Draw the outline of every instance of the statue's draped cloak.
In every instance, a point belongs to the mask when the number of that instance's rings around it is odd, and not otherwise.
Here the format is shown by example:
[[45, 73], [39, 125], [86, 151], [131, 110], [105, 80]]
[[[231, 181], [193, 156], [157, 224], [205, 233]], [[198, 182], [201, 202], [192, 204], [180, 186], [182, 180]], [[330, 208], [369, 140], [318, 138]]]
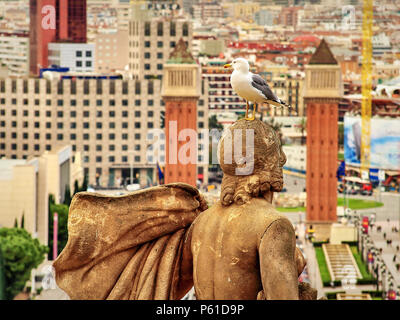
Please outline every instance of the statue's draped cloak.
[[90, 193], [79, 193], [74, 196], [70, 208], [68, 222], [69, 239], [66, 246], [54, 263], [57, 285], [67, 293], [71, 299], [138, 299], [142, 300], [155, 299], [179, 299], [177, 289], [180, 281], [193, 281], [181, 273], [183, 244], [190, 226], [200, 212], [208, 207], [197, 189], [185, 184], [178, 183], [141, 190], [125, 196], [113, 197]]

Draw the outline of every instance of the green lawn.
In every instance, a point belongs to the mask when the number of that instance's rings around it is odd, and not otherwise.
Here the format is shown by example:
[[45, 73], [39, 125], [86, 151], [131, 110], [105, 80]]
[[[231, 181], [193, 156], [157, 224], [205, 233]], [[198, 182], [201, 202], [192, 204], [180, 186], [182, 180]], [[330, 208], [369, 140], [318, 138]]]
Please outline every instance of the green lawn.
[[331, 279], [327, 263], [325, 257], [322, 247], [314, 247], [316, 253], [316, 257], [318, 264], [322, 282], [325, 284], [330, 283], [331, 281]]
[[[382, 207], [384, 203], [380, 202], [377, 202], [372, 200], [352, 199], [348, 199], [348, 202], [350, 209], [357, 210], [373, 208]], [[277, 207], [278, 212], [303, 212], [305, 211], [305, 207], [286, 208], [282, 207]], [[344, 202], [342, 197], [341, 197], [337, 199], [338, 206], [344, 206]]]
[[357, 246], [350, 246], [351, 251], [359, 269], [361, 273], [363, 281], [364, 280], [374, 280], [374, 278], [369, 272], [367, 268], [367, 265], [363, 262], [360, 254], [358, 251], [358, 250]]

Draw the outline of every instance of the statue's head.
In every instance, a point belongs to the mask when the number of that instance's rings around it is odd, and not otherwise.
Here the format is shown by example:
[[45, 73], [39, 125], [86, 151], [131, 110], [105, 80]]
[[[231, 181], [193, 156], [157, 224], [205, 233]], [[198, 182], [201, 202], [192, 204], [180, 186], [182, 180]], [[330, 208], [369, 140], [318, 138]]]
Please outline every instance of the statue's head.
[[219, 161], [224, 174], [221, 187], [221, 203], [226, 206], [235, 203], [240, 205], [248, 202], [251, 198], [262, 197], [272, 201], [272, 193], [281, 191], [283, 187], [283, 177], [282, 168], [286, 161], [286, 157], [282, 150], [280, 140], [278, 135], [272, 127], [259, 120], [249, 121], [243, 119], [234, 123], [223, 135], [219, 143]]

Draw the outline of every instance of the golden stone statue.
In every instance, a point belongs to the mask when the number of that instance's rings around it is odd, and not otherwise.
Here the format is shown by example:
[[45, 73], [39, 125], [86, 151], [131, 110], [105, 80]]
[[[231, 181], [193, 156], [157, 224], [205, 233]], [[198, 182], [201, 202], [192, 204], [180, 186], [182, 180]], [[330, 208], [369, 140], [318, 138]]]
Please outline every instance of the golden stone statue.
[[[272, 205], [273, 192], [279, 192], [283, 186], [282, 168], [286, 160], [276, 133], [270, 126], [258, 120], [248, 121], [243, 119], [236, 122], [221, 139], [219, 153], [221, 167], [224, 173], [221, 189], [220, 201], [209, 209], [198, 190], [189, 185], [178, 183], [149, 188], [123, 196], [113, 197], [90, 193], [79, 193], [73, 198], [70, 209], [68, 225], [69, 237], [67, 245], [54, 263], [57, 284], [73, 299], [181, 299], [194, 286], [197, 299], [221, 300], [226, 299], [316, 299], [317, 292], [308, 285], [297, 281], [305, 266], [305, 261], [300, 251], [296, 246], [295, 231], [289, 220], [274, 209]], [[249, 136], [253, 142], [249, 146]]]

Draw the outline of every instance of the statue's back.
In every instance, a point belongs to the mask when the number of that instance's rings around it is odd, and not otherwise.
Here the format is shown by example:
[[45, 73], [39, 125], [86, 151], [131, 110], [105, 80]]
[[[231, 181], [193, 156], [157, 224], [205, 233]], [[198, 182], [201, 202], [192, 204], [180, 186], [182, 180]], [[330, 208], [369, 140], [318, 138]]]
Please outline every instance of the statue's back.
[[287, 218], [278, 213], [269, 202], [261, 198], [253, 198], [249, 203], [242, 205], [233, 204], [229, 206], [223, 206], [219, 203], [200, 214], [193, 224], [191, 246], [193, 257], [193, 276], [197, 299], [256, 299], [259, 291], [263, 290], [260, 276], [258, 250], [260, 240], [272, 222]]

